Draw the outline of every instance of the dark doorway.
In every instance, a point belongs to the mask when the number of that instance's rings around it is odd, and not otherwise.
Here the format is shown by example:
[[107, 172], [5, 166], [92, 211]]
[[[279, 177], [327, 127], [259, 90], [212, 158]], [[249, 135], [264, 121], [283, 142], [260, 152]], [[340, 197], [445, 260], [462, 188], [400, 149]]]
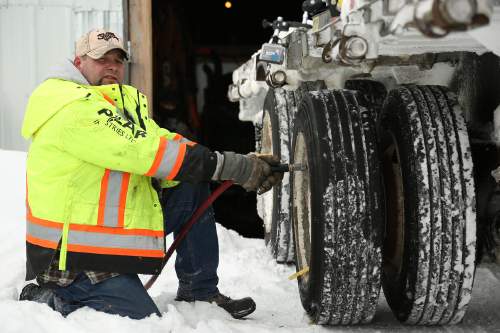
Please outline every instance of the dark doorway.
[[[244, 154], [255, 151], [254, 127], [252, 123], [239, 121], [238, 117], [239, 107], [238, 103], [230, 103], [227, 98], [227, 89], [231, 81], [231, 71], [242, 64], [272, 36], [272, 30], [262, 28], [262, 19], [273, 20], [278, 16], [297, 21], [301, 18], [301, 1], [290, 2], [237, 0], [231, 1], [202, 1], [152, 0], [153, 33], [153, 56], [155, 109], [154, 118], [161, 126], [181, 134], [214, 150], [221, 151], [233, 151]], [[263, 238], [263, 224], [256, 211], [256, 193], [247, 193], [241, 187], [233, 186], [220, 197], [214, 205], [217, 221], [226, 227], [235, 230], [244, 236]]]

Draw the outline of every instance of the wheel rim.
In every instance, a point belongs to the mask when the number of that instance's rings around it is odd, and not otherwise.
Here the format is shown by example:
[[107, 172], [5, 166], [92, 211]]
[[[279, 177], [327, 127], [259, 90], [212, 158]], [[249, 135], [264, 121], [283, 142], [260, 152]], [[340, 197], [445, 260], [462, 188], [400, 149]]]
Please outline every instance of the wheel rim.
[[[262, 154], [273, 154], [272, 125], [270, 117], [269, 112], [264, 112], [262, 132], [262, 136], [261, 151]], [[271, 233], [272, 223], [272, 211], [273, 195], [274, 191], [267, 191], [267, 192], [259, 196], [259, 200], [262, 200], [262, 205], [264, 209], [263, 214], [263, 221], [266, 235]]]
[[384, 241], [383, 260], [384, 269], [385, 273], [391, 276], [396, 276], [400, 274], [402, 270], [404, 251], [404, 199], [403, 180], [402, 176], [399, 151], [394, 138], [391, 134], [391, 143], [384, 152], [383, 157], [383, 167], [387, 209], [386, 214], [386, 228]]
[[[310, 267], [311, 249], [311, 194], [309, 169], [309, 165], [307, 155], [307, 148], [305, 142], [304, 134], [299, 131], [294, 151], [294, 164], [305, 166], [307, 171], [298, 171], [294, 172], [293, 183], [293, 190], [294, 194], [293, 201], [293, 205], [295, 214], [293, 214], [295, 243], [297, 262], [297, 267], [299, 271], [306, 267]], [[303, 282], [307, 284], [309, 279], [309, 274], [305, 274], [300, 277]]]

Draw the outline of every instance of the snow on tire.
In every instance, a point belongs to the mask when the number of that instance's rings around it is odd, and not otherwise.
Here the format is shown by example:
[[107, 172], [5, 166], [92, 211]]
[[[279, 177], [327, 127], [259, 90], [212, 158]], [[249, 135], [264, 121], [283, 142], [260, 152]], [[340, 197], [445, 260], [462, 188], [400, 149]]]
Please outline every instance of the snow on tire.
[[300, 295], [303, 307], [317, 324], [344, 325], [370, 322], [375, 312], [380, 288], [381, 240], [383, 198], [376, 142], [375, 124], [368, 109], [359, 104], [355, 92], [321, 90], [304, 93], [294, 121], [292, 163], [303, 168], [292, 173], [292, 220], [296, 257], [296, 267], [298, 272], [309, 270], [298, 277]]
[[386, 229], [383, 254], [383, 288], [388, 303], [398, 320], [407, 324], [430, 325], [457, 323], [461, 321], [470, 299], [475, 267], [475, 201], [471, 154], [465, 122], [455, 96], [444, 87], [432, 86], [403, 86], [391, 91], [388, 96], [381, 115], [381, 144], [387, 207], [386, 212]]
[[[291, 240], [291, 233], [289, 199], [290, 186], [289, 181], [289, 174], [285, 173], [282, 182], [271, 191], [257, 197], [258, 210], [264, 222], [265, 238], [266, 243], [270, 249], [273, 256], [279, 263], [286, 263], [293, 262], [294, 258], [293, 247], [293, 240]], [[259, 153], [272, 154], [279, 156], [282, 163], [288, 163], [289, 159], [289, 116], [291, 108], [295, 107], [294, 97], [293, 92], [289, 92], [279, 88], [269, 90], [264, 103], [260, 145]]]

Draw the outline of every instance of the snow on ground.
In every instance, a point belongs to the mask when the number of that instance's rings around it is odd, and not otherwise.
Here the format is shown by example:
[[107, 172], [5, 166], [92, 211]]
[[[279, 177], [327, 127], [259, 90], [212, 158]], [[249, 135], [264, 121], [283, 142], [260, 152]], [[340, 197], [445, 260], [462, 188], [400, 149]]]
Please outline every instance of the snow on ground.
[[0, 333], [19, 332], [65, 332], [139, 332], [215, 332], [219, 333], [234, 332], [248, 333], [275, 332], [371, 332], [393, 331], [418, 332], [426, 331], [441, 332], [500, 332], [500, 296], [498, 285], [500, 271], [496, 265], [478, 268], [472, 302], [463, 324], [452, 327], [420, 329], [402, 326], [395, 320], [382, 296], [374, 322], [368, 326], [348, 328], [328, 328], [311, 325], [301, 306], [296, 283], [286, 278], [294, 272], [294, 267], [277, 265], [268, 253], [263, 240], [243, 238], [234, 232], [218, 226], [220, 249], [219, 287], [222, 292], [234, 297], [252, 296], [257, 304], [257, 310], [245, 320], [235, 320], [217, 306], [201, 302], [193, 304], [174, 302], [177, 283], [172, 258], [150, 292], [163, 315], [162, 319], [155, 316], [139, 321], [98, 312], [88, 308], [82, 308], [65, 318], [45, 305], [32, 302], [18, 302], [17, 298], [24, 284], [25, 264], [24, 239], [24, 197], [25, 153], [0, 150], [0, 212], [1, 216], [0, 251], [1, 272], [0, 277]]

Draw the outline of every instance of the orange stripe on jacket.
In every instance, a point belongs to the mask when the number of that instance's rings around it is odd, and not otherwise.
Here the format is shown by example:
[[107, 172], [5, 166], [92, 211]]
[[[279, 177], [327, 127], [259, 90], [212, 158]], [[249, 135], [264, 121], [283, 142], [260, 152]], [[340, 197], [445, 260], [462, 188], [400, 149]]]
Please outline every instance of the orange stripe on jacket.
[[57, 249], [58, 245], [58, 243], [37, 238], [32, 236], [28, 234], [26, 234], [26, 241], [32, 244], [44, 247], [46, 248]]
[[114, 248], [100, 247], [92, 246], [88, 246], [73, 244], [68, 244], [68, 250], [74, 252], [79, 252], [101, 254], [115, 255], [128, 256], [137, 256], [148, 257], [163, 258], [165, 254], [164, 254], [163, 250], [146, 250], [132, 249]]
[[103, 226], [104, 224], [104, 213], [106, 202], [106, 198], [108, 187], [108, 183], [109, 179], [110, 171], [109, 169], [106, 169], [102, 179], [101, 182], [101, 187], [99, 201], [97, 225]]
[[154, 175], [157, 171], [161, 163], [165, 150], [166, 150], [167, 142], [166, 138], [162, 137], [160, 137], [159, 147], [156, 153], [156, 154], [155, 158], [151, 167], [145, 175], [150, 177]]
[[177, 175], [183, 163], [186, 152], [186, 144], [182, 143], [180, 146], [179, 150], [174, 167], [170, 173], [166, 178], [168, 180], [173, 180]]
[[[175, 141], [179, 141], [185, 138], [182, 135], [178, 134], [176, 134], [173, 138], [172, 140]], [[198, 143], [191, 141], [185, 141], [184, 143], [191, 147], [196, 145]]]
[[115, 102], [108, 96], [105, 94], [103, 94], [104, 98], [111, 104], [114, 106], [115, 106]]

